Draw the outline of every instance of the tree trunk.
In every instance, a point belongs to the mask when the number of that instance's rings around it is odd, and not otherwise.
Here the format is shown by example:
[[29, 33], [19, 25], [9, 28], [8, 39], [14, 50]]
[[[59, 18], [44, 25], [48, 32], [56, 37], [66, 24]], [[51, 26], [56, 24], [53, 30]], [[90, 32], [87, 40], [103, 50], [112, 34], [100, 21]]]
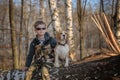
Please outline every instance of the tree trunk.
[[[7, 10], [7, 5], [6, 1], [4, 1], [5, 7], [4, 8], [4, 12], [1, 23], [1, 26], [3, 30], [2, 31], [2, 35], [1, 33], [2, 37], [2, 43], [0, 43], [0, 45], [4, 46], [1, 48], [4, 48], [2, 49], [3, 53], [5, 53], [6, 49], [5, 49], [4, 45], [7, 44], [5, 42], [5, 38], [6, 36], [4, 32], [5, 32], [4, 28], [5, 30], [5, 25], [4, 25], [6, 18], [7, 12], [8, 8]], [[6, 57], [3, 57], [2, 66], [2, 67], [5, 71], [6, 66], [5, 68], [6, 64], [4, 64], [5, 58]], [[0, 54], [4, 56], [5, 54]]]
[[116, 17], [114, 21], [116, 22], [114, 23], [116, 27], [116, 36], [118, 41], [120, 41], [120, 0], [117, 0], [116, 5], [116, 10], [115, 17]]
[[111, 23], [112, 24], [110, 24], [113, 32], [115, 36], [114, 22], [113, 18], [114, 16], [115, 10], [115, 6], [114, 8], [115, 4], [115, 0], [112, 0], [112, 4], [111, 9], [112, 7], [111, 17], [111, 21], [110, 19]]
[[104, 3], [103, 0], [100, 0], [100, 12], [104, 12], [105, 13], [104, 7]]
[[77, 0], [77, 10], [78, 18], [79, 26], [80, 40], [80, 59], [84, 58], [85, 57], [84, 50], [84, 43], [83, 30], [83, 25], [84, 19], [85, 9], [87, 1], [87, 0], [85, 2], [84, 9], [82, 9], [82, 5], [81, 0]]
[[[104, 4], [103, 0], [100, 0], [100, 13], [105, 13], [104, 8]], [[102, 42], [102, 37], [100, 32], [99, 35], [99, 48], [101, 52]]]
[[6, 6], [3, 17], [2, 18], [1, 24], [3, 31], [2, 29], [2, 34], [3, 36], [2, 35], [3, 43], [4, 45], [4, 30], [5, 32], [4, 28], [4, 24], [7, 11], [7, 7]]
[[72, 14], [72, 0], [66, 0], [65, 4], [66, 10], [66, 20], [67, 24], [66, 24], [68, 31], [68, 42], [70, 46], [70, 53], [74, 53], [75, 49], [75, 44], [73, 34], [74, 36], [73, 32], [73, 28], [72, 24], [73, 26], [72, 21], [73, 23]]
[[22, 59], [21, 60], [22, 56], [22, 52], [23, 54], [22, 49], [22, 40], [23, 32], [22, 34], [23, 24], [23, 12], [24, 0], [21, 0], [21, 14], [20, 27], [20, 33], [19, 37], [20, 35], [19, 40], [19, 67], [21, 67], [21, 63]]
[[45, 15], [44, 6], [44, 0], [39, 0], [40, 4], [40, 20], [45, 21], [45, 19], [44, 16], [45, 18], [44, 13]]
[[[31, 0], [27, 0], [23, 3], [27, 3], [25, 4], [24, 5], [25, 8], [23, 10], [24, 16], [23, 17], [24, 21], [24, 25], [25, 29], [24, 28], [25, 32], [25, 51], [26, 57], [28, 52], [29, 38], [29, 33], [31, 31], [28, 31], [29, 26], [28, 28], [29, 24], [29, 21], [31, 13]], [[29, 8], [30, 10], [30, 12], [28, 12], [28, 10]], [[30, 9], [29, 7], [29, 2], [30, 4]], [[33, 19], [33, 21], [34, 21], [34, 20]]]
[[19, 57], [18, 59], [18, 50], [16, 40], [16, 34], [15, 30], [14, 17], [14, 9], [13, 4], [14, 6], [13, 0], [9, 0], [9, 17], [11, 30], [11, 40], [12, 46], [13, 60], [13, 66], [16, 70], [17, 69], [19, 68], [18, 61]]
[[[57, 32], [61, 31], [60, 22], [58, 12], [56, 5], [56, 0], [48, 0], [49, 2], [50, 11], [52, 20], [53, 30]], [[55, 33], [54, 34], [55, 36]]]

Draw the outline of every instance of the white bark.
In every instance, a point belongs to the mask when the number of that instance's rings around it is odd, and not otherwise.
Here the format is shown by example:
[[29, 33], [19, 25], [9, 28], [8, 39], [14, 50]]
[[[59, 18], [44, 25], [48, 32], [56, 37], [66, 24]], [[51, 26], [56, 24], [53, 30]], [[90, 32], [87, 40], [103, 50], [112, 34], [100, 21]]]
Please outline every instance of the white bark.
[[50, 9], [51, 11], [51, 15], [53, 23], [53, 27], [56, 29], [54, 30], [58, 32], [61, 31], [60, 22], [58, 12], [56, 5], [56, 0], [49, 0]]
[[73, 23], [72, 16], [72, 0], [66, 0], [66, 6], [65, 4], [66, 8], [66, 13], [67, 25], [66, 25], [68, 29], [68, 38], [71, 52], [75, 51], [74, 50], [74, 41], [73, 34], [73, 30], [72, 21]]
[[45, 12], [44, 7], [44, 0], [39, 0], [40, 4], [40, 20], [45, 21], [45, 17], [44, 19], [45, 15], [44, 17]]

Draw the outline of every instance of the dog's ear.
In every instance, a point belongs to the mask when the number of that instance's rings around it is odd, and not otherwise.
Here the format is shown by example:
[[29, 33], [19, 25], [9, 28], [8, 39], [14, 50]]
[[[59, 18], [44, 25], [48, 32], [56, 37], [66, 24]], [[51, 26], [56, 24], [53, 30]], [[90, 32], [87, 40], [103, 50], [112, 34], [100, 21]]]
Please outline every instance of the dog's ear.
[[68, 43], [68, 38], [69, 36], [67, 32], [64, 33], [67, 35], [66, 39]]
[[60, 32], [57, 32], [56, 35], [56, 39], [59, 40], [61, 39], [60, 34]]

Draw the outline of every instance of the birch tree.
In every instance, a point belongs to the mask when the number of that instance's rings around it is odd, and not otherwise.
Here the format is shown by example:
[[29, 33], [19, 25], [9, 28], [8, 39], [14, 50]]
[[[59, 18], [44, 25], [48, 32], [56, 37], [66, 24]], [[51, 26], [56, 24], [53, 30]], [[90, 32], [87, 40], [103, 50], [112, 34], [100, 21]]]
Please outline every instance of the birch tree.
[[14, 9], [13, 5], [14, 7], [13, 0], [9, 0], [9, 18], [11, 31], [11, 40], [12, 46], [13, 60], [13, 66], [16, 70], [17, 69], [19, 68], [18, 63], [18, 49], [17, 51], [18, 47], [17, 49], [16, 36], [15, 28], [14, 17]]
[[40, 4], [40, 13], [39, 11], [40, 15], [40, 20], [45, 21], [45, 19], [44, 16], [45, 18], [44, 13], [45, 15], [44, 6], [44, 0], [39, 0]]
[[[56, 5], [56, 0], [48, 0], [50, 9], [51, 16], [52, 20], [53, 30], [57, 32], [61, 31], [60, 22], [58, 12]], [[55, 33], [54, 34], [55, 36]]]
[[66, 24], [68, 31], [68, 40], [70, 47], [70, 53], [74, 53], [74, 49], [75, 51], [74, 47], [75, 47], [73, 35], [73, 30], [72, 21], [73, 23], [72, 14], [72, 0], [66, 0], [65, 4], [66, 10], [66, 20], [67, 24]]

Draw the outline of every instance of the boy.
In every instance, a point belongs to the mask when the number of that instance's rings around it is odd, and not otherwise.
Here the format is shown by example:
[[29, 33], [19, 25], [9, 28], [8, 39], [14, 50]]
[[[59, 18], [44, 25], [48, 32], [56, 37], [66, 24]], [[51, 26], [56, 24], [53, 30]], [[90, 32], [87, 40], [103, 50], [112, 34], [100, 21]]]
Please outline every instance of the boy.
[[40, 63], [42, 63], [45, 65], [40, 65], [41, 67], [41, 71], [43, 80], [50, 80], [50, 78], [48, 70], [46, 66], [45, 66], [47, 62], [47, 59], [51, 58], [51, 55], [53, 58], [52, 54], [54, 51], [54, 49], [57, 43], [55, 39], [51, 37], [50, 36], [48, 32], [47, 33], [46, 24], [42, 21], [36, 21], [34, 25], [34, 27], [36, 34], [36, 38], [34, 38], [30, 45], [30, 47], [29, 52], [27, 57], [25, 66], [24, 70], [28, 70], [26, 73], [26, 80], [31, 80], [32, 75], [33, 71], [39, 66], [36, 66], [38, 61], [40, 60]]

